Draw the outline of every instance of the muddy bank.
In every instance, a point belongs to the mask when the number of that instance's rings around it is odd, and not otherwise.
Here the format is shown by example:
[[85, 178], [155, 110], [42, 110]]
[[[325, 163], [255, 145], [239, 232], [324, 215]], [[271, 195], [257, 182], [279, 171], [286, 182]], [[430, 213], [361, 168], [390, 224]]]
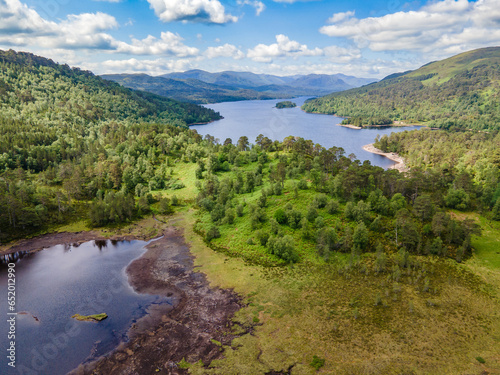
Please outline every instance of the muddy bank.
[[27, 253], [39, 251], [57, 245], [70, 245], [77, 246], [82, 243], [94, 240], [97, 241], [113, 240], [111, 241], [138, 240], [147, 240], [151, 239], [146, 236], [126, 235], [115, 235], [108, 237], [102, 236], [99, 232], [93, 231], [83, 231], [74, 233], [70, 232], [51, 233], [27, 239], [17, 241], [13, 244], [3, 246], [0, 250], [0, 255], [5, 254], [10, 254], [18, 252], [27, 252]]
[[173, 304], [157, 304], [150, 307], [147, 315], [135, 323], [128, 332], [128, 342], [122, 342], [116, 350], [109, 354], [92, 362], [84, 364], [69, 374], [75, 375], [80, 374], [111, 375], [128, 374], [182, 374], [187, 372], [176, 365], [184, 358], [191, 363], [201, 360], [206, 366], [213, 360], [221, 357], [220, 344], [228, 345], [235, 336], [231, 334], [231, 316], [242, 307], [239, 297], [233, 291], [210, 288], [204, 275], [193, 271], [193, 259], [186, 244], [181, 230], [170, 227], [164, 231], [164, 237], [149, 244], [144, 255], [131, 263], [127, 269], [130, 283], [137, 292], [171, 297]]
[[385, 157], [397, 163], [389, 168], [390, 169], [395, 169], [399, 171], [400, 172], [408, 172], [409, 170], [405, 163], [404, 158], [395, 153], [385, 153], [379, 149], [375, 148], [374, 144], [370, 144], [363, 146], [363, 149], [368, 152], [380, 155]]

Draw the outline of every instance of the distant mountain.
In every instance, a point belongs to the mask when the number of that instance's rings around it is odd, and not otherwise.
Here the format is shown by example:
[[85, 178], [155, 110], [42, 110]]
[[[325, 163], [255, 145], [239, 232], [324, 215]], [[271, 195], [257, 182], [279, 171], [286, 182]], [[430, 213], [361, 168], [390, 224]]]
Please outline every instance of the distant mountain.
[[162, 76], [155, 77], [144, 74], [109, 74], [107, 75], [102, 75], [102, 78], [116, 82], [126, 87], [138, 90], [150, 92], [162, 96], [184, 101], [195, 103], [210, 103], [226, 101], [233, 101], [255, 99], [272, 99], [276, 96], [254, 90], [235, 87], [228, 87], [211, 84], [193, 78], [183, 79], [176, 79], [161, 77]]
[[376, 83], [315, 99], [305, 103], [303, 109], [309, 112], [333, 114], [350, 118], [346, 121], [356, 125], [388, 124], [393, 122], [408, 123], [424, 123], [430, 126], [448, 129], [500, 129], [500, 47], [489, 47], [466, 52], [444, 60], [429, 63], [416, 70], [393, 74]]
[[180, 73], [171, 73], [155, 77], [143, 74], [114, 74], [102, 75], [103, 78], [117, 82], [127, 87], [150, 92], [171, 98], [196, 103], [208, 103], [239, 100], [289, 98], [299, 96], [315, 96], [348, 89], [376, 81], [374, 79], [360, 78], [340, 74], [330, 75], [318, 75], [314, 74], [308, 75], [282, 76], [284, 77], [265, 74], [257, 74], [249, 72], [239, 72], [227, 71], [216, 73], [211, 73], [201, 70], [192, 70]]

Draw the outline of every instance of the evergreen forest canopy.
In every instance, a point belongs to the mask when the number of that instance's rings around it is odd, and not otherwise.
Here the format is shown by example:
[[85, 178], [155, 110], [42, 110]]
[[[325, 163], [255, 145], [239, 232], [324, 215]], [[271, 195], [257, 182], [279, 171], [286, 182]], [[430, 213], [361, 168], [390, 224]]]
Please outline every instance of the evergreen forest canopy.
[[334, 93], [305, 103], [302, 108], [307, 112], [331, 114], [346, 117], [345, 123], [361, 126], [386, 125], [396, 122], [425, 124], [429, 126], [450, 130], [456, 129], [493, 130], [500, 130], [500, 47], [491, 47], [471, 51], [437, 62], [430, 63], [414, 71], [391, 75], [379, 82], [358, 88], [338, 93]]
[[[0, 143], [0, 171], [17, 167], [36, 172], [42, 171], [64, 160], [72, 160], [77, 159], [96, 147], [94, 140], [98, 138], [98, 134], [106, 133], [111, 129], [124, 127], [143, 122], [185, 126], [189, 124], [207, 122], [222, 118], [212, 110], [192, 104], [182, 103], [152, 94], [127, 89], [113, 82], [107, 81], [89, 72], [63, 65], [57, 64], [50, 60], [27, 53], [11, 51], [0, 51], [0, 125], [2, 132]], [[84, 140], [84, 144], [78, 144], [80, 140]]]

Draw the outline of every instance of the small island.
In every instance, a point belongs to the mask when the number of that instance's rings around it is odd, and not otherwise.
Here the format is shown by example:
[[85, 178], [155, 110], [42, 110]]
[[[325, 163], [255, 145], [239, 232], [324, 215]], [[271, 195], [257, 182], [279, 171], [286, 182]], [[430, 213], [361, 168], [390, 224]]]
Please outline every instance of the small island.
[[289, 101], [281, 101], [283, 102], [278, 102], [275, 107], [279, 109], [286, 108], [293, 108], [297, 106], [296, 103]]
[[87, 315], [88, 316], [77, 314], [75, 314], [71, 317], [81, 321], [87, 321], [98, 322], [103, 320], [107, 318], [109, 316], [105, 313], [99, 313], [101, 314]]

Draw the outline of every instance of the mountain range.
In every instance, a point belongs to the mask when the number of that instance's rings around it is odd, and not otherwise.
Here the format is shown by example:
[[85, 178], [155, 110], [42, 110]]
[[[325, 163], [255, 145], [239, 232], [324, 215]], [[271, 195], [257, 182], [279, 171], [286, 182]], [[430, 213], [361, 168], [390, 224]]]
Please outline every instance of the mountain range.
[[332, 94], [306, 102], [302, 108], [308, 112], [332, 114], [348, 118], [346, 122], [360, 126], [369, 125], [401, 123], [418, 123], [446, 129], [500, 129], [500, 47], [489, 47], [466, 52], [440, 61], [430, 62], [417, 70], [393, 74], [376, 83], [338, 93]]
[[117, 82], [126, 87], [149, 92], [175, 99], [196, 103], [207, 103], [254, 99], [289, 98], [299, 96], [317, 96], [358, 87], [377, 81], [370, 78], [359, 78], [342, 74], [327, 75], [323, 74], [317, 74], [286, 76], [280, 76], [247, 72], [224, 71], [217, 73], [212, 73], [201, 70], [190, 70], [185, 72], [170, 73], [159, 76], [152, 76], [144, 74], [108, 74], [102, 75], [103, 78]]

